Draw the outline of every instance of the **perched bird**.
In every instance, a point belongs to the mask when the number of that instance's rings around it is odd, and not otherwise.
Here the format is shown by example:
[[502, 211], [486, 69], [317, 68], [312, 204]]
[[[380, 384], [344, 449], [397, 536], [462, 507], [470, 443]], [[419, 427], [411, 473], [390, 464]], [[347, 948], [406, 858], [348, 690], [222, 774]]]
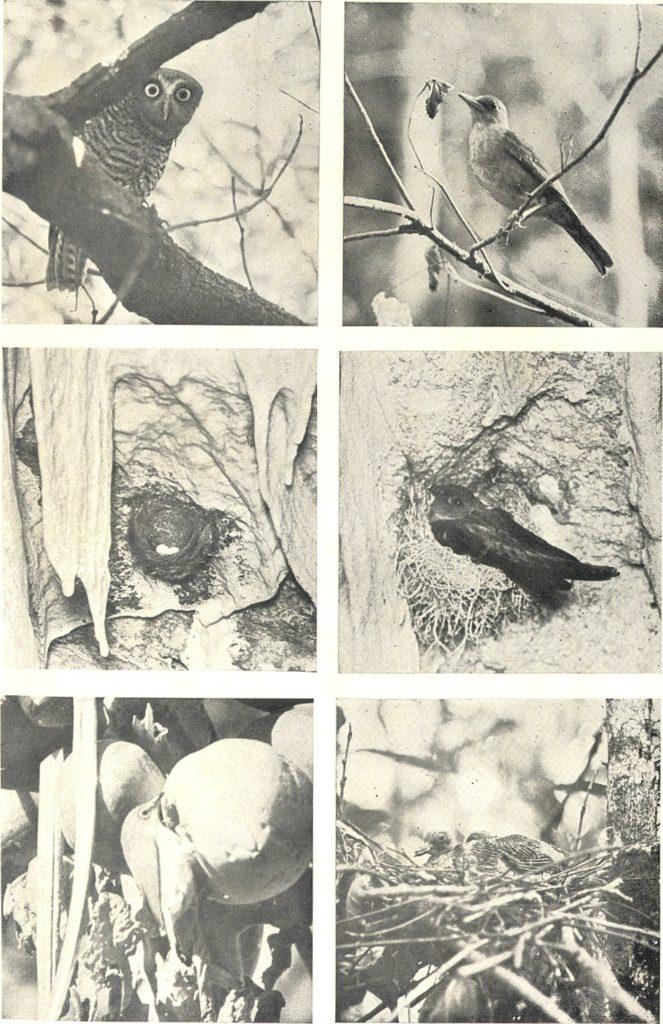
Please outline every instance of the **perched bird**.
[[[494, 200], [512, 211], [517, 210], [531, 192], [551, 175], [531, 147], [509, 128], [507, 109], [498, 98], [490, 96], [474, 97], [460, 92], [459, 97], [470, 107], [473, 122], [469, 138], [469, 158], [471, 169], [479, 182]], [[536, 200], [525, 216], [536, 215], [545, 217], [563, 228], [591, 260], [600, 274], [604, 275], [613, 262], [609, 254], [585, 226], [570, 202], [558, 179], [549, 185]]]
[[537, 598], [550, 600], [559, 591], [569, 591], [573, 580], [603, 581], [619, 575], [615, 568], [585, 563], [563, 550], [548, 543], [521, 525], [506, 511], [486, 505], [467, 488], [453, 484], [433, 483], [434, 499], [429, 511], [429, 518], [434, 538], [443, 546], [451, 548], [456, 554], [469, 556], [472, 561], [499, 569], [525, 590]]
[[[174, 142], [193, 115], [203, 95], [203, 87], [190, 75], [171, 68], [162, 67], [149, 77], [141, 87], [87, 121], [83, 127], [81, 137], [85, 147], [84, 163], [88, 156], [95, 158], [110, 178], [143, 200], [152, 192], [164, 171]], [[46, 274], [46, 288], [76, 291], [82, 282], [86, 253], [53, 224], [49, 231], [49, 256]]]
[[508, 872], [523, 873], [546, 870], [553, 864], [562, 860], [565, 856], [554, 847], [540, 840], [534, 840], [519, 834], [512, 834], [504, 836], [493, 836], [485, 832], [475, 832], [467, 836], [463, 843], [458, 845], [454, 852], [454, 864], [460, 869], [482, 874], [503, 874]]

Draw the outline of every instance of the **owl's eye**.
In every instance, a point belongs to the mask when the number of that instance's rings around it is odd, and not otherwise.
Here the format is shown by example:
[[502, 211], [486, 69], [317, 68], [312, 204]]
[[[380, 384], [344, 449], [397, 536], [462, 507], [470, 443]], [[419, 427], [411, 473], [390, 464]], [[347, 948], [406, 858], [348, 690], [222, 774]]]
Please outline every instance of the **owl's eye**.
[[184, 86], [180, 86], [175, 92], [175, 96], [178, 101], [185, 103], [189, 101], [192, 95], [191, 91], [188, 87]]
[[144, 88], [144, 92], [147, 97], [151, 99], [155, 99], [159, 97], [161, 93], [160, 86], [156, 82], [152, 81], [146, 84]]

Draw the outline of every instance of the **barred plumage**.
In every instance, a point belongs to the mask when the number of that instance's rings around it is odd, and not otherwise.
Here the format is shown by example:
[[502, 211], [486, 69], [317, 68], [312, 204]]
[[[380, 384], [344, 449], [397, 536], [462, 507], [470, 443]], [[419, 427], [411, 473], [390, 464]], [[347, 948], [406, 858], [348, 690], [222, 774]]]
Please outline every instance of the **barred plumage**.
[[[193, 115], [202, 97], [203, 87], [188, 74], [168, 68], [161, 68], [138, 89], [84, 124], [81, 137], [85, 145], [84, 161], [95, 158], [110, 178], [143, 200], [152, 192], [165, 169], [173, 143]], [[76, 243], [67, 238], [57, 226], [52, 225], [49, 232], [49, 257], [46, 275], [46, 288], [76, 291], [82, 282], [86, 255]]]
[[454, 851], [454, 862], [460, 869], [487, 875], [504, 873], [509, 871], [520, 873], [545, 870], [555, 863], [563, 859], [563, 854], [547, 843], [518, 834], [512, 834], [505, 836], [493, 836], [484, 832], [477, 832], [469, 835]]

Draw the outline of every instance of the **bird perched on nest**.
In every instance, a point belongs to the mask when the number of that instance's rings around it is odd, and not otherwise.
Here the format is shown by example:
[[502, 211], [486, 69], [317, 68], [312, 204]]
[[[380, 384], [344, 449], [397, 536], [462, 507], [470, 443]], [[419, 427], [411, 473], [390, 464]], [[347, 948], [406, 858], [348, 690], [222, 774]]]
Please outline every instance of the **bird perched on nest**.
[[573, 580], [604, 581], [619, 575], [615, 568], [584, 563], [571, 554], [548, 543], [521, 525], [506, 511], [486, 505], [466, 487], [434, 481], [431, 488], [434, 499], [429, 511], [429, 519], [434, 538], [443, 546], [451, 548], [456, 554], [470, 557], [473, 562], [497, 568], [534, 597], [550, 600], [560, 591], [570, 591]]
[[[91, 156], [111, 179], [143, 201], [153, 191], [166, 167], [173, 144], [196, 110], [203, 95], [203, 89], [198, 81], [186, 73], [162, 66], [149, 76], [138, 89], [85, 122], [80, 135], [85, 146], [84, 164]], [[76, 291], [82, 283], [86, 257], [84, 250], [68, 237], [54, 224], [49, 229], [49, 256], [46, 274], [46, 289]]]
[[[505, 105], [496, 97], [484, 95], [476, 97], [460, 92], [459, 97], [468, 105], [472, 115], [472, 126], [469, 138], [469, 158], [470, 166], [477, 180], [495, 201], [512, 211], [518, 210], [529, 195], [551, 175], [533, 149], [509, 128], [508, 115]], [[602, 276], [613, 264], [613, 260], [605, 249], [584, 225], [558, 180], [548, 185], [523, 215], [522, 220], [533, 215], [544, 217], [561, 227], [587, 255]]]
[[519, 874], [546, 870], [556, 863], [564, 859], [564, 855], [554, 847], [540, 840], [534, 840], [520, 834], [511, 834], [504, 836], [495, 836], [485, 832], [474, 832], [467, 836], [463, 843], [457, 845], [453, 854], [454, 865], [460, 870], [485, 875], [495, 875], [509, 872]]

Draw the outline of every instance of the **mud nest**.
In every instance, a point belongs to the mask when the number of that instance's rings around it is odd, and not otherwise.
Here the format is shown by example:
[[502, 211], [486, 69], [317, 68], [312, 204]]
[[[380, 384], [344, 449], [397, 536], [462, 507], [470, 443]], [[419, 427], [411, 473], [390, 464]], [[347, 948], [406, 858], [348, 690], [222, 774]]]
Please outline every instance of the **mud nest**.
[[137, 562], [145, 571], [168, 582], [179, 582], [187, 580], [197, 573], [212, 557], [218, 544], [218, 533], [214, 514], [181, 495], [163, 493], [151, 495], [141, 495], [134, 502], [128, 526], [128, 542]]
[[420, 866], [402, 852], [374, 841], [348, 822], [340, 819], [337, 825], [337, 1005], [346, 1020], [356, 1019], [349, 1008], [361, 1003], [361, 1020], [386, 1020], [383, 1011], [396, 1007], [411, 1020], [514, 1021], [571, 1020], [580, 1021], [646, 1019], [623, 975], [635, 948], [645, 951], [656, 964], [659, 946], [658, 899], [658, 846], [634, 844], [580, 850], [551, 865], [523, 873], [470, 873], [441, 858]]
[[399, 590], [408, 603], [413, 629], [420, 644], [425, 648], [438, 648], [446, 653], [469, 642], [476, 643], [485, 636], [496, 635], [505, 623], [519, 618], [532, 604], [524, 591], [499, 570], [475, 563], [468, 557], [458, 555], [438, 543], [431, 532], [427, 512], [430, 498], [422, 491], [413, 496], [401, 522], [396, 558]]

